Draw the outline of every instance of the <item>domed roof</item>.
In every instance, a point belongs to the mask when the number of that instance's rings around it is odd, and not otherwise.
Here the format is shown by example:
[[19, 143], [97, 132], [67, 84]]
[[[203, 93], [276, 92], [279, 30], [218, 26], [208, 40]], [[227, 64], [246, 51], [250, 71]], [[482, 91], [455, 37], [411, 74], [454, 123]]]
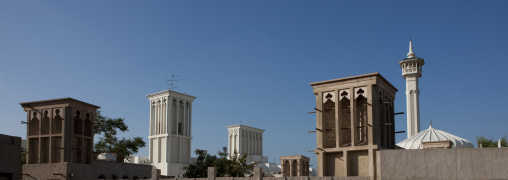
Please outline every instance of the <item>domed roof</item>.
[[448, 133], [443, 131], [432, 128], [431, 124], [430, 127], [426, 130], [420, 132], [409, 138], [397, 143], [397, 146], [399, 146], [405, 149], [422, 149], [422, 142], [448, 141], [451, 141], [452, 145], [451, 148], [470, 148], [474, 147], [472, 143], [470, 141]]
[[102, 153], [98, 155], [97, 159], [101, 160], [112, 161], [116, 161], [116, 156], [110, 153]]

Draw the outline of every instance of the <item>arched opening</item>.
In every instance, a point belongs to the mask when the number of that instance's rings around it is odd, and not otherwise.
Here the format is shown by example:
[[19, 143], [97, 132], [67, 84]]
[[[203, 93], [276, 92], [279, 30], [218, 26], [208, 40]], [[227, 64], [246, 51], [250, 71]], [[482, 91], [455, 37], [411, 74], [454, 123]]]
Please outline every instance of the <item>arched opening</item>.
[[43, 117], [41, 121], [41, 135], [45, 135], [49, 134], [50, 128], [50, 118], [48, 116], [48, 112], [46, 109], [43, 113]]
[[106, 178], [104, 175], [100, 175], [98, 178], [98, 179], [103, 180], [107, 179]]
[[74, 118], [74, 134], [81, 135], [82, 135], [82, 121], [80, 117], [80, 111], [76, 111], [76, 116]]
[[333, 92], [325, 92], [323, 94], [322, 117], [322, 122], [323, 130], [322, 128], [323, 136], [323, 148], [331, 148], [336, 147], [335, 117], [335, 93]]
[[183, 124], [184, 114], [185, 108], [184, 110], [184, 105], [183, 101], [179, 101], [179, 112], [180, 116], [178, 118], [178, 135], [183, 135]]
[[178, 120], [177, 117], [178, 119], [177, 112], [178, 106], [177, 106], [178, 104], [176, 100], [177, 99], [174, 99], [172, 105], [172, 117], [171, 121], [172, 125], [172, 134], [177, 134], [177, 124]]
[[58, 134], [62, 133], [62, 127], [63, 119], [60, 115], [60, 110], [58, 109], [56, 109], [55, 112], [56, 115], [53, 117], [52, 124], [52, 129], [51, 127], [52, 134]]
[[[367, 140], [367, 132], [368, 128], [367, 123], [367, 100], [362, 94], [364, 93], [357, 93], [359, 94], [356, 100], [356, 117], [355, 121], [356, 131], [356, 144], [359, 145], [364, 145], [368, 143]], [[359, 92], [363, 92], [362, 88], [361, 90], [360, 88]]]
[[386, 131], [386, 127], [385, 108], [386, 104], [383, 99], [382, 96], [381, 92], [379, 92], [379, 102], [380, 108], [379, 106], [380, 119], [379, 124], [380, 122], [380, 146], [385, 147], [386, 147], [386, 137], [385, 135]]
[[84, 135], [88, 137], [91, 137], [92, 131], [92, 123], [90, 119], [90, 114], [88, 113], [86, 113], [86, 118], [84, 122]]
[[282, 173], [284, 177], [289, 177], [290, 175], [290, 165], [288, 160], [285, 160], [283, 164], [283, 171]]
[[28, 122], [29, 130], [29, 135], [39, 135], [39, 119], [37, 117], [37, 112], [33, 112], [32, 117], [29, 123]]
[[348, 97], [348, 93], [344, 90], [341, 94], [342, 98], [339, 103], [340, 110], [339, 111], [339, 119], [341, 131], [340, 132], [340, 144], [342, 147], [351, 146], [351, 125], [350, 100]]
[[298, 165], [297, 160], [293, 160], [292, 162], [291, 169], [291, 176], [297, 176], [298, 174], [297, 175], [298, 171]]

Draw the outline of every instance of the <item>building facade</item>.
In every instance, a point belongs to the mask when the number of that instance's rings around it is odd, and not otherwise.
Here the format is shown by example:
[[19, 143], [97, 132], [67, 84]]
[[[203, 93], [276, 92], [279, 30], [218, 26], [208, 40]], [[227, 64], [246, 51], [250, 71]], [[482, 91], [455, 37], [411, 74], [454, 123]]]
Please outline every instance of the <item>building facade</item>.
[[236, 153], [239, 154], [245, 154], [249, 156], [255, 155], [258, 156], [262, 156], [263, 149], [263, 133], [265, 130], [247, 126], [243, 125], [233, 125], [231, 126], [227, 126], [228, 132], [228, 153], [232, 155]]
[[272, 163], [268, 162], [268, 157], [263, 155], [263, 133], [265, 130], [252, 127], [244, 125], [234, 125], [226, 127], [228, 131], [228, 153], [231, 155], [237, 154], [238, 155], [247, 155], [246, 160], [247, 164], [256, 163], [256, 167], [262, 168], [263, 173], [267, 176], [277, 176], [280, 172], [280, 168], [276, 163]]
[[313, 83], [311, 83], [316, 99], [316, 123], [317, 147], [314, 151], [317, 155], [318, 176], [333, 176], [337, 177], [354, 176], [364, 176], [375, 177], [375, 151], [382, 149], [390, 149], [395, 148], [394, 104], [395, 94], [398, 90], [378, 73], [361, 75]]
[[184, 174], [186, 172], [181, 168], [189, 165], [191, 161], [192, 119], [192, 102], [196, 97], [169, 90], [159, 92], [147, 95], [150, 103], [150, 126], [148, 140], [149, 138], [149, 158], [151, 162], [156, 168], [161, 170], [161, 174], [165, 176], [173, 176], [178, 177]]
[[96, 110], [101, 107], [70, 98], [62, 98], [49, 100], [20, 103], [27, 113], [27, 128], [27, 153], [27, 164], [38, 164], [51, 163], [70, 162], [75, 163], [90, 164], [92, 159], [93, 142], [94, 134], [93, 127]]
[[309, 163], [310, 159], [307, 157], [301, 155], [298, 155], [294, 156], [281, 156], [281, 171], [282, 177], [301, 176], [309, 176]]
[[150, 165], [143, 165], [123, 163], [111, 162], [93, 159], [92, 153], [93, 147], [95, 113], [99, 107], [94, 105], [71, 98], [63, 98], [48, 100], [20, 103], [27, 113], [27, 121], [22, 123], [27, 124], [27, 164], [23, 165], [22, 179], [135, 179], [148, 178], [157, 179], [158, 177], [157, 170], [152, 169]]

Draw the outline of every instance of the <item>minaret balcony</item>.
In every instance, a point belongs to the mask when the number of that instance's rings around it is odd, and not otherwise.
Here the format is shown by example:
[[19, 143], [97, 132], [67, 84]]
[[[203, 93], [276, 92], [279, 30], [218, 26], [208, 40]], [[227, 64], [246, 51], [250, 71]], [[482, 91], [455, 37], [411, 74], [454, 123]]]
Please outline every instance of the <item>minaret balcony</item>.
[[420, 68], [416, 68], [416, 67], [414, 68], [408, 68], [402, 69], [402, 75], [417, 74], [421, 74], [422, 70], [421, 66]]

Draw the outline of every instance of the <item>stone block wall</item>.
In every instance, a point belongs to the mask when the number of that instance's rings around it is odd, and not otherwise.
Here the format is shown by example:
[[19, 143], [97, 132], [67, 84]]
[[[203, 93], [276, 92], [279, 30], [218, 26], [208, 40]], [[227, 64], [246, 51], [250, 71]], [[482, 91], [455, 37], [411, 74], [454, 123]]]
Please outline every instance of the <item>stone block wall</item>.
[[379, 156], [377, 163], [377, 175], [378, 179], [388, 179], [392, 180], [403, 179], [459, 179], [463, 180], [472, 179], [476, 180], [489, 179], [508, 179], [508, 148], [457, 148], [455, 149], [433, 149], [411, 150], [382, 150], [378, 152]]

